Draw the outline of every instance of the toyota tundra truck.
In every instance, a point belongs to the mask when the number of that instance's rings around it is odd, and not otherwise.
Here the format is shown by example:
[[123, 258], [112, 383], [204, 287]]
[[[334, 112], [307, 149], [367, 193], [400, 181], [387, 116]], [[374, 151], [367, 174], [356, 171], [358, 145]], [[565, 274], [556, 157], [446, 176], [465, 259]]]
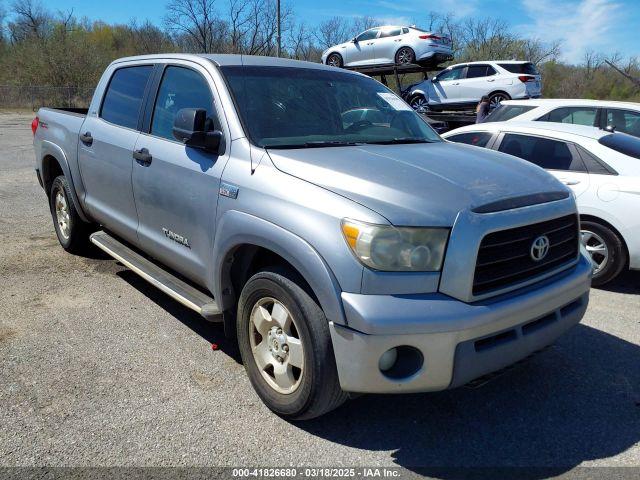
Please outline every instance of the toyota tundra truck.
[[258, 395], [271, 410], [288, 419], [311, 419], [339, 406], [351, 393], [399, 393], [435, 391], [457, 387], [504, 368], [550, 344], [582, 318], [587, 307], [592, 267], [579, 242], [579, 221], [573, 194], [550, 174], [530, 163], [494, 151], [444, 141], [396, 94], [366, 75], [313, 63], [253, 56], [169, 54], [126, 58], [115, 61], [104, 71], [88, 110], [39, 109], [33, 124], [37, 176], [48, 198], [55, 231], [64, 250], [80, 255], [91, 243], [206, 320], [223, 322], [226, 333], [236, 338], [246, 372]]

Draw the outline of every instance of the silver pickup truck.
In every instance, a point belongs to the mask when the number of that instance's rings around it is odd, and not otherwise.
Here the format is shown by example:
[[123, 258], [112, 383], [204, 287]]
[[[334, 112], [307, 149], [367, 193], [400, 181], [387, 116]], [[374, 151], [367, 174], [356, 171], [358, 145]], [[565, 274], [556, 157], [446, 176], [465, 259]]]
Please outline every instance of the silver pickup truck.
[[496, 152], [443, 141], [404, 101], [378, 82], [360, 74], [313, 63], [251, 56], [167, 54], [120, 59], [106, 68], [87, 112], [42, 108], [33, 123], [37, 176], [48, 198], [57, 237], [65, 250], [81, 254], [90, 242], [207, 320], [224, 322], [225, 331], [236, 338], [245, 368], [258, 395], [272, 411], [291, 419], [314, 418], [340, 405], [351, 392], [393, 393], [433, 391], [456, 387], [505, 367], [545, 347], [582, 318], [588, 303], [592, 266], [580, 246], [576, 204], [568, 189], [538, 166]]

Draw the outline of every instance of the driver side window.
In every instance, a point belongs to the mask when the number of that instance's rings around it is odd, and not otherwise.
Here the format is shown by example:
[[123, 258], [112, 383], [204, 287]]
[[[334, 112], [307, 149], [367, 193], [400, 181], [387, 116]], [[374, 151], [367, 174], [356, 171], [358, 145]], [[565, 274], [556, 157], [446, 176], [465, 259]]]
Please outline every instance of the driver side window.
[[374, 28], [361, 33], [357, 38], [358, 42], [375, 39], [376, 38], [378, 33], [378, 29]]
[[464, 67], [456, 67], [451, 70], [447, 71], [444, 72], [437, 76], [437, 80], [440, 81], [456, 80], [461, 78]]
[[154, 109], [151, 127], [151, 134], [160, 137], [173, 140], [173, 124], [176, 113], [182, 108], [198, 108], [207, 110], [207, 118], [214, 117], [214, 128], [219, 128], [213, 105], [213, 98], [209, 86], [203, 77], [195, 71], [188, 68], [173, 66], [169, 66], [165, 69], [156, 99]]

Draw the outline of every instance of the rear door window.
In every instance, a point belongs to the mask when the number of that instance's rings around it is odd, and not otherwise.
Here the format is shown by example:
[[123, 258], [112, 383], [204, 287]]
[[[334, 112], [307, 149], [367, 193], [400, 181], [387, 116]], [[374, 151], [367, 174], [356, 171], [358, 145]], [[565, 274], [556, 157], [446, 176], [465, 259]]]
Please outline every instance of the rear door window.
[[173, 124], [176, 113], [182, 108], [190, 108], [205, 109], [212, 123], [211, 129], [220, 129], [214, 111], [212, 93], [205, 79], [197, 72], [191, 69], [177, 66], [169, 66], [165, 69], [156, 99], [151, 126], [151, 134], [168, 139], [174, 140], [173, 131]]
[[466, 77], [467, 79], [483, 77], [487, 77], [487, 68], [491, 68], [486, 65], [469, 65], [467, 69]]
[[640, 137], [640, 112], [628, 110], [616, 109], [607, 109], [607, 126], [614, 126], [617, 131]]
[[395, 29], [382, 30], [380, 33], [379, 38], [391, 37], [400, 35], [401, 33], [401, 28], [393, 28]]
[[499, 151], [510, 154], [528, 161], [546, 169], [554, 170], [575, 171], [584, 172], [586, 169], [579, 155], [573, 153], [567, 142], [528, 135], [506, 133], [500, 145]]
[[126, 67], [117, 69], [112, 76], [104, 96], [100, 112], [100, 117], [109, 122], [121, 126], [133, 129], [137, 128], [140, 111], [147, 83], [153, 70], [153, 65], [143, 65], [145, 66]]
[[597, 107], [561, 107], [563, 108], [558, 108], [539, 118], [538, 121], [545, 121], [557, 123], [565, 123], [589, 126], [595, 126], [597, 113]]
[[462, 143], [475, 146], [482, 147], [486, 147], [493, 134], [489, 132], [469, 132], [450, 136], [446, 139], [457, 143]]

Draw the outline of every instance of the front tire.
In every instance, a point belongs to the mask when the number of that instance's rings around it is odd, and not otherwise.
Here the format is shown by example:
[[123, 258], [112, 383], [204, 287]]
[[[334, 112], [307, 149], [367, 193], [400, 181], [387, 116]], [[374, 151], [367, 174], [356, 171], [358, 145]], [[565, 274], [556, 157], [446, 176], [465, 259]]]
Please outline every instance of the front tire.
[[52, 184], [49, 197], [51, 213], [57, 237], [61, 245], [67, 252], [75, 254], [80, 254], [85, 252], [89, 246], [89, 234], [92, 232], [91, 225], [83, 221], [80, 217], [73, 202], [69, 185], [66, 178], [62, 175], [55, 178]]
[[428, 102], [424, 95], [418, 93], [411, 96], [409, 103], [412, 108], [419, 113], [425, 113], [430, 110]]
[[601, 286], [611, 281], [617, 277], [626, 266], [628, 259], [627, 252], [622, 240], [615, 231], [603, 224], [592, 221], [581, 221], [581, 240], [590, 256], [594, 269], [592, 284], [594, 286]]
[[328, 56], [326, 61], [326, 65], [341, 68], [343, 67], [343, 61], [342, 56], [336, 53], [333, 53]]
[[301, 285], [301, 281], [291, 271], [273, 268], [254, 274], [244, 286], [238, 304], [237, 336], [242, 360], [252, 385], [265, 405], [280, 416], [293, 420], [310, 419], [321, 415], [337, 407], [346, 400], [346, 395], [340, 388], [327, 319], [321, 309]]

